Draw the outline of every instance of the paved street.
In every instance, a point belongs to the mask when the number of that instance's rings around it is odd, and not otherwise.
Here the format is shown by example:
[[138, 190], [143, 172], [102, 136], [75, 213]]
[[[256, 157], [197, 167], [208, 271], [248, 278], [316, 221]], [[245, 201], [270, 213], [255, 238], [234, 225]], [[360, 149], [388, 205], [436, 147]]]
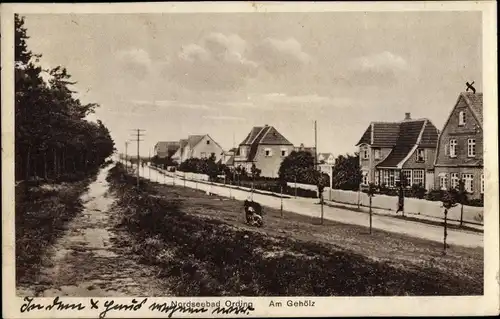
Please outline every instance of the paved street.
[[[416, 222], [398, 219], [387, 216], [373, 215], [373, 228], [391, 232], [400, 233], [410, 236], [426, 239], [439, 242], [443, 241], [443, 227]], [[324, 218], [330, 220], [344, 223], [364, 226], [368, 226], [369, 222], [367, 214], [345, 209], [324, 206]], [[250, 193], [246, 191], [228, 188], [223, 186], [212, 185], [188, 180], [186, 182], [178, 177], [175, 180], [176, 185], [189, 187], [211, 192], [211, 193], [227, 197], [231, 196], [239, 200], [243, 200], [249, 197]], [[315, 199], [300, 198], [287, 198], [283, 200], [283, 206], [284, 210], [299, 214], [317, 217], [321, 217], [321, 210]], [[458, 245], [468, 247], [483, 247], [483, 234], [469, 231], [449, 229], [447, 241], [450, 245]], [[155, 181], [172, 185], [174, 182], [174, 178], [162, 174], [146, 166], [140, 169], [140, 176]], [[281, 204], [281, 199], [277, 197], [259, 194], [254, 194], [254, 200], [265, 206], [279, 209]]]

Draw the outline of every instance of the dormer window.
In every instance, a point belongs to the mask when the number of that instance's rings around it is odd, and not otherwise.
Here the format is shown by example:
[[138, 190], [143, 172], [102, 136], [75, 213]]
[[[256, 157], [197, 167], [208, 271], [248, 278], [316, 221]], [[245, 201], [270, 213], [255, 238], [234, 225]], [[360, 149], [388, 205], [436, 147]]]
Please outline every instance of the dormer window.
[[375, 148], [377, 149], [374, 149], [374, 157], [376, 160], [380, 159], [381, 155], [381, 150], [379, 148]]
[[241, 156], [246, 156], [246, 149], [243, 147], [241, 148], [240, 149]]
[[423, 149], [417, 149], [416, 154], [416, 162], [425, 162], [425, 150]]
[[460, 111], [459, 114], [459, 126], [464, 126], [466, 121], [465, 112], [466, 111]]

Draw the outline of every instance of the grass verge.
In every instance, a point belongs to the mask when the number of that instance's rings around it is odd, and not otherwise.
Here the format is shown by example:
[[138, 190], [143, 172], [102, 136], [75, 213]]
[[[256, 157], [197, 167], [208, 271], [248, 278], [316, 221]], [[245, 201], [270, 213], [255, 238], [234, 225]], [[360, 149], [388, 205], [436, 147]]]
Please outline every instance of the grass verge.
[[390, 296], [413, 295], [479, 295], [483, 293], [483, 250], [451, 246], [446, 255], [441, 254], [442, 244], [381, 231], [369, 235], [367, 228], [328, 221], [319, 226], [317, 219], [288, 212], [281, 219], [280, 212], [266, 207], [265, 227], [261, 229], [248, 227], [243, 223], [242, 202], [209, 195], [192, 189], [158, 184], [141, 180], [140, 189], [134, 186], [136, 179], [124, 173], [121, 164], [110, 170], [108, 179], [118, 198], [115, 209], [122, 219], [122, 225], [134, 236], [133, 251], [140, 256], [143, 263], [156, 265], [163, 269], [157, 274], [176, 296], [217, 296], [226, 295], [255, 296]]

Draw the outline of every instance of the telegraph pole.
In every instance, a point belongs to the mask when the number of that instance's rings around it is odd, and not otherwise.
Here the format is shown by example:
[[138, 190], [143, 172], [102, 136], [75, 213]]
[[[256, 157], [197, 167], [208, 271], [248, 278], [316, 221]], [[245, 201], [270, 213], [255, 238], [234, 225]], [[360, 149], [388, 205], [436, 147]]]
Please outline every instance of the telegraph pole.
[[151, 151], [152, 150], [148, 149], [149, 154], [148, 159], [149, 176], [150, 181], [151, 179]]
[[125, 169], [127, 172], [128, 168], [128, 158], [127, 154], [128, 144], [131, 143], [127, 140], [126, 142], [125, 140]]
[[134, 137], [136, 137], [137, 147], [137, 187], [139, 187], [140, 177], [140, 142], [144, 140], [142, 140], [139, 138], [145, 135], [141, 133], [146, 130], [142, 129], [133, 129], [134, 132], [135, 130]]
[[314, 166], [316, 170], [317, 168], [317, 161], [318, 163], [317, 158], [317, 122], [315, 119], [314, 124], [314, 130], [315, 146], [315, 162]]

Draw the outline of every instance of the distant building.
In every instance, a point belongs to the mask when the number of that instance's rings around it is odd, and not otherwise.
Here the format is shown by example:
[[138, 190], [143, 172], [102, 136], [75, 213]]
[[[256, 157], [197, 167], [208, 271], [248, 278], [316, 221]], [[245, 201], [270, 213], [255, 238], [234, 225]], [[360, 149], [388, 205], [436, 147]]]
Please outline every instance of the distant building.
[[314, 158], [316, 155], [316, 148], [314, 147], [305, 147], [303, 143], [301, 143], [300, 146], [296, 147], [294, 147], [294, 151], [299, 152], [301, 151], [310, 153]]
[[323, 164], [334, 165], [335, 161], [335, 158], [333, 154], [331, 153], [319, 153], [318, 156], [318, 162], [319, 164]]
[[403, 178], [407, 186], [418, 184], [430, 190], [434, 187], [434, 159], [438, 136], [438, 130], [429, 119], [411, 119], [410, 113], [406, 113], [405, 120], [398, 122], [372, 122], [368, 127], [357, 144], [359, 148], [360, 167], [362, 171], [362, 185], [367, 185], [371, 182], [378, 184], [383, 184], [388, 187], [395, 187]]
[[224, 151], [222, 154], [221, 160], [221, 164], [223, 164], [230, 167], [234, 166], [234, 159], [235, 155], [237, 152], [237, 148], [234, 148], [228, 151]]
[[290, 154], [294, 149], [293, 144], [290, 142], [272, 126], [266, 125], [262, 127], [253, 127], [247, 136], [239, 145], [234, 161], [234, 167], [240, 166], [245, 168], [249, 173], [253, 163], [261, 172], [261, 176], [268, 177], [278, 177], [278, 173], [282, 160]]
[[180, 145], [181, 144], [177, 141], [159, 141], [161, 142], [157, 142], [154, 148], [154, 155], [158, 157], [159, 158], [169, 158], [179, 149]]
[[216, 142], [207, 134], [204, 135], [191, 135], [186, 139], [181, 139], [179, 142], [179, 147], [172, 157], [172, 161], [173, 160], [178, 163], [181, 163], [190, 158], [208, 158], [214, 155], [216, 163], [222, 158], [223, 150], [221, 146]]
[[464, 180], [464, 185], [471, 198], [480, 198], [484, 191], [483, 150], [483, 93], [461, 92], [448, 118], [440, 135], [437, 147], [437, 154], [435, 160], [435, 183], [438, 188], [442, 189], [457, 188], [460, 179]]

